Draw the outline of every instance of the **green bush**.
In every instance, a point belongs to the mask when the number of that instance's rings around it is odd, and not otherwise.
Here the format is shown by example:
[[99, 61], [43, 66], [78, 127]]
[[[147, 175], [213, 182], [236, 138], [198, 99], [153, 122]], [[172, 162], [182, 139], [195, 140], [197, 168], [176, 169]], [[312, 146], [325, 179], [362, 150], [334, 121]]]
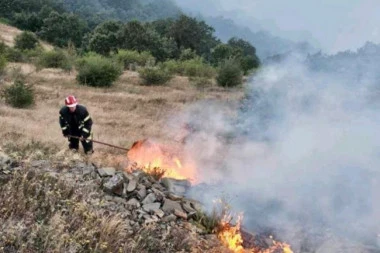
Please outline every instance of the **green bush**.
[[6, 49], [5, 55], [6, 59], [10, 62], [26, 62], [27, 60], [27, 58], [19, 49], [11, 48], [10, 47]]
[[25, 50], [35, 49], [39, 43], [37, 38], [35, 34], [31, 32], [22, 32], [22, 33], [16, 36], [15, 39], [15, 47], [16, 49]]
[[8, 47], [7, 46], [4, 42], [0, 41], [0, 55], [4, 55]]
[[185, 71], [183, 67], [183, 66], [182, 62], [174, 60], [169, 60], [162, 63], [160, 63], [159, 67], [162, 69], [164, 69], [169, 72], [169, 73], [174, 74], [184, 75]]
[[2, 75], [4, 73], [7, 62], [5, 57], [2, 55], [0, 55], [0, 75]]
[[38, 59], [37, 63], [37, 67], [40, 68], [60, 68], [66, 71], [70, 71], [72, 69], [72, 65], [71, 61], [69, 57], [64, 51], [60, 50], [55, 50], [53, 51], [43, 52]]
[[190, 60], [196, 58], [197, 58], [197, 56], [196, 52], [188, 48], [189, 49], [182, 50], [180, 54], [179, 60], [182, 61]]
[[34, 91], [32, 87], [30, 86], [25, 85], [24, 81], [21, 79], [17, 79], [12, 85], [4, 89], [2, 95], [5, 100], [5, 102], [13, 107], [18, 108], [26, 108], [31, 106], [34, 102]]
[[164, 84], [169, 81], [172, 77], [172, 76], [167, 70], [156, 67], [147, 67], [139, 70], [140, 77], [144, 80], [144, 84], [147, 85], [157, 85]]
[[205, 63], [201, 57], [198, 57], [193, 59], [182, 61], [169, 60], [169, 61], [164, 62], [159, 66], [163, 69], [165, 69], [172, 74], [177, 74], [192, 77], [201, 77], [210, 78], [214, 77], [216, 73], [215, 69], [211, 66]]
[[191, 77], [206, 77], [210, 78], [214, 76], [215, 74], [215, 69], [211, 66], [205, 63], [201, 57], [197, 57], [199, 58], [196, 58], [184, 61], [181, 63], [183, 67], [184, 71], [184, 75]]
[[114, 61], [111, 60], [99, 55], [93, 53], [83, 57], [77, 61], [77, 68], [78, 70], [77, 79], [80, 84], [87, 85], [95, 87], [107, 87], [111, 86], [114, 81], [121, 75], [122, 69], [120, 65]]
[[228, 87], [232, 87], [240, 85], [242, 82], [242, 76], [243, 78], [241, 67], [240, 68], [240, 63], [235, 60], [226, 60], [221, 66], [218, 72], [218, 75], [216, 79], [219, 86]]
[[153, 66], [155, 63], [155, 59], [149, 52], [145, 51], [140, 53], [136, 51], [126, 50], [120, 50], [115, 56], [118, 62], [121, 63], [124, 67], [124, 69], [129, 69], [131, 64], [135, 64], [139, 66], [145, 66], [149, 65]]

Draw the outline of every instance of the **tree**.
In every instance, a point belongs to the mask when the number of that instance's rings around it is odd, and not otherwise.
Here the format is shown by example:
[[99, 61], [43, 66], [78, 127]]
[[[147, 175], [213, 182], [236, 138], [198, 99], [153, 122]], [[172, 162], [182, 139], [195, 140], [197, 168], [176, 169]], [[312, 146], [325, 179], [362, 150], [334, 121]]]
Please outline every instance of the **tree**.
[[146, 51], [151, 52], [156, 59], [160, 61], [173, 57], [174, 51], [176, 50], [176, 46], [174, 40], [167, 38], [162, 37], [153, 29], [149, 25], [143, 24], [138, 21], [132, 21], [125, 24], [123, 39], [124, 37], [123, 47], [124, 49], [135, 50], [139, 52]]
[[90, 36], [89, 41], [89, 49], [103, 55], [108, 55], [112, 51], [116, 52], [118, 48], [121, 48], [123, 40], [123, 25], [121, 22], [113, 21], [107, 21], [97, 26]]
[[84, 35], [87, 30], [87, 24], [76, 15], [64, 13], [60, 14], [56, 12], [51, 12], [48, 18], [46, 18], [40, 32], [38, 33], [42, 38], [55, 45], [61, 47], [66, 47], [71, 40], [78, 48], [81, 45], [82, 39]]
[[229, 38], [228, 45], [229, 45], [234, 48], [238, 48], [242, 49], [244, 55], [256, 55], [256, 48], [247, 41], [243, 40], [244, 39], [239, 39], [235, 37], [234, 37], [230, 39]]
[[227, 44], [224, 44], [222, 43], [218, 45], [213, 49], [211, 57], [211, 62], [215, 65], [217, 65], [227, 59], [229, 59], [233, 57], [235, 51], [233, 47]]
[[169, 36], [174, 38], [177, 44], [178, 49], [185, 49], [189, 48], [196, 51], [198, 55], [204, 56], [208, 60], [211, 54], [211, 49], [220, 43], [213, 35], [214, 31], [212, 27], [207, 25], [204, 21], [198, 21], [194, 18], [189, 17], [184, 15], [182, 15], [171, 25], [170, 29]]
[[247, 74], [251, 69], [258, 68], [260, 64], [260, 60], [256, 54], [256, 48], [247, 41], [233, 37], [228, 41], [228, 45], [230, 46], [234, 49], [234, 53], [237, 58], [239, 61], [244, 74]]

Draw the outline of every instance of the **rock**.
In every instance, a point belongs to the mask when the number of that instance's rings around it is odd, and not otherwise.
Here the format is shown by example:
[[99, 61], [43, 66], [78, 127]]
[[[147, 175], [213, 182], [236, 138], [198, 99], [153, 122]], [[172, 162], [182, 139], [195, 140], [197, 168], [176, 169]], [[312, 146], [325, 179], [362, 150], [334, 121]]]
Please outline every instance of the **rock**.
[[166, 213], [171, 213], [175, 211], [176, 210], [183, 212], [184, 212], [180, 204], [180, 203], [173, 201], [169, 199], [165, 199], [164, 202], [164, 206], [163, 204], [162, 210]]
[[109, 193], [113, 193], [121, 196], [123, 192], [123, 187], [124, 179], [122, 175], [120, 174], [116, 174], [105, 183], [103, 185], [104, 191], [108, 192]]
[[187, 201], [193, 209], [194, 209], [199, 212], [201, 212], [203, 208], [201, 203], [199, 201], [193, 200], [187, 200]]
[[156, 197], [154, 193], [151, 193], [147, 195], [142, 202], [143, 205], [153, 203], [156, 201]]
[[137, 193], [137, 197], [141, 200], [145, 198], [147, 194], [146, 189], [147, 188], [143, 185], [139, 185], [140, 187], [140, 189]]
[[161, 203], [151, 203], [149, 204], [144, 204], [142, 208], [143, 208], [143, 210], [149, 213], [154, 212], [155, 212], [155, 211], [160, 209]]
[[112, 167], [103, 167], [105, 168], [100, 168], [99, 167], [98, 172], [101, 177], [114, 176], [116, 172], [116, 169]]
[[155, 194], [156, 198], [156, 200], [162, 202], [165, 198], [165, 194], [164, 194], [160, 191], [154, 188], [151, 189], [154, 194]]
[[165, 213], [160, 209], [158, 209], [154, 211], [155, 215], [156, 215], [160, 218], [164, 217]]
[[141, 205], [139, 201], [137, 199], [133, 198], [129, 200], [128, 200], [126, 204], [126, 206], [128, 209], [129, 210], [135, 209], [140, 207]]
[[165, 191], [165, 186], [164, 188], [161, 184], [157, 183], [155, 183], [151, 186], [154, 188], [160, 191]]
[[172, 200], [177, 201], [184, 199], [183, 198], [183, 197], [170, 192], [167, 197]]
[[137, 184], [137, 180], [135, 179], [131, 179], [128, 184], [127, 192], [133, 192], [136, 188]]
[[177, 220], [177, 216], [173, 214], [171, 214], [167, 216], [163, 218], [162, 217], [162, 222], [172, 222]]
[[144, 221], [145, 219], [144, 224], [148, 224], [156, 222], [155, 218], [154, 220], [150, 215], [143, 215]]
[[177, 195], [181, 195], [183, 196], [190, 187], [191, 185], [189, 181], [187, 180], [179, 180], [171, 178], [163, 178], [161, 181], [162, 184], [167, 188], [169, 192], [171, 192]]
[[174, 215], [175, 215], [180, 218], [187, 220], [187, 214], [184, 212], [177, 209], [174, 210]]
[[184, 210], [188, 213], [196, 213], [196, 210], [192, 208], [190, 203], [188, 202], [184, 202], [186, 203], [182, 203], [182, 206]]
[[133, 175], [129, 173], [125, 172], [123, 172], [124, 177], [125, 177], [128, 182], [131, 180], [135, 179], [137, 178]]
[[46, 160], [37, 160], [35, 161], [31, 161], [30, 163], [31, 167], [38, 168], [46, 168], [50, 166], [50, 162]]
[[11, 164], [12, 160], [11, 159], [8, 155], [1, 151], [0, 152], [0, 166], [2, 165], [6, 165]]
[[87, 165], [83, 167], [82, 170], [82, 174], [83, 176], [92, 175], [92, 174], [95, 170], [96, 169], [95, 166], [91, 165]]

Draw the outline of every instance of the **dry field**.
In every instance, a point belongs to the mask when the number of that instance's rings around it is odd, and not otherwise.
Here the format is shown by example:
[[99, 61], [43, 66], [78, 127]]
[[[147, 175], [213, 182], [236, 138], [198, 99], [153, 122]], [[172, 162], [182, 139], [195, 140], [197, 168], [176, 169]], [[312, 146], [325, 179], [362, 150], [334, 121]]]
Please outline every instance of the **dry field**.
[[[30, 109], [15, 109], [8, 106], [2, 101], [0, 105], [0, 145], [11, 150], [27, 150], [30, 155], [35, 153], [33, 149], [39, 148], [39, 154], [52, 155], [58, 154], [67, 149], [67, 140], [62, 136], [58, 121], [58, 113], [67, 95], [73, 94], [78, 98], [79, 102], [87, 107], [94, 121], [93, 129], [94, 139], [100, 141], [127, 148], [131, 146], [135, 141], [147, 138], [153, 138], [164, 143], [173, 141], [170, 131], [166, 125], [169, 119], [194, 102], [206, 99], [215, 99], [221, 101], [236, 101], [244, 95], [242, 89], [228, 90], [211, 85], [210, 87], [199, 89], [185, 77], [176, 77], [164, 86], [144, 86], [140, 84], [140, 80], [137, 72], [125, 71], [112, 88], [95, 88], [77, 85], [75, 72], [68, 73], [58, 69], [44, 69], [36, 72], [34, 65], [13, 63], [8, 65], [8, 73], [4, 82], [12, 81], [12, 72], [19, 67], [27, 76], [27, 83], [34, 86], [36, 93], [36, 105]], [[115, 166], [124, 166], [125, 152], [99, 144], [94, 144], [95, 153], [92, 157], [93, 161]]]
[[[0, 23], [0, 41], [2, 41], [7, 45], [12, 47], [13, 45], [14, 47], [14, 38], [21, 33], [22, 33], [22, 31], [14, 27], [4, 24]], [[40, 42], [42, 46], [45, 50], [49, 50], [53, 49], [53, 47], [47, 43], [40, 41]]]

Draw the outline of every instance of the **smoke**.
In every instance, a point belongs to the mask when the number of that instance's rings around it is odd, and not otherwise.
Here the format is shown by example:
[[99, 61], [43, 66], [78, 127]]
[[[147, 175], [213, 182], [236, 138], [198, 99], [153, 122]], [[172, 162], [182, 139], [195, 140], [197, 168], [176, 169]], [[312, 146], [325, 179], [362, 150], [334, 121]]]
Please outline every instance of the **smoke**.
[[380, 43], [380, 34], [379, 27], [380, 17], [377, 13], [380, 3], [376, 0], [326, 0], [314, 1], [292, 0], [284, 1], [272, 0], [262, 1], [242, 0], [238, 1], [224, 0], [196, 0], [192, 1], [182, 0], [177, 0], [178, 5], [187, 10], [205, 15], [215, 16], [219, 15], [230, 18], [239, 24], [250, 27], [253, 31], [258, 31], [254, 28], [259, 27], [272, 33], [277, 36], [295, 41], [307, 41], [314, 46], [331, 53], [335, 53], [342, 50], [354, 50], [359, 47], [367, 41], [371, 41], [376, 43]]
[[333, 74], [322, 72], [314, 72], [307, 68], [302, 60], [293, 57], [280, 64], [264, 67], [247, 85], [247, 95], [239, 108], [214, 103], [209, 101], [193, 105], [176, 122], [188, 122], [193, 127], [185, 142], [187, 154], [196, 161], [200, 181], [206, 183], [194, 188], [190, 195], [206, 203], [211, 203], [213, 199], [227, 196], [235, 211], [244, 213], [243, 225], [254, 231], [268, 228], [276, 230], [279, 236], [291, 243], [296, 252], [305, 251], [305, 240], [311, 241], [324, 252], [337, 252], [335, 246], [326, 247], [325, 243], [330, 234], [360, 243], [376, 247], [377, 236], [380, 232], [380, 205], [377, 200], [380, 193], [380, 113], [377, 102], [373, 100], [373, 83], [370, 78], [350, 82]]

